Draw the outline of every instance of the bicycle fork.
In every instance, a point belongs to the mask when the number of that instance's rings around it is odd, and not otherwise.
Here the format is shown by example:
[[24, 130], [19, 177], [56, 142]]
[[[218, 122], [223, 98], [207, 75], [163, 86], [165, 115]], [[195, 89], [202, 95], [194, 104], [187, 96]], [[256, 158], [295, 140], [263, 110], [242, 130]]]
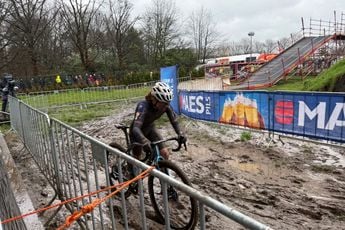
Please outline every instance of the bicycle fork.
[[[170, 176], [169, 169], [167, 168], [160, 168], [158, 162], [165, 159], [161, 156], [157, 145], [155, 147], [156, 154], [156, 158], [155, 161], [156, 169], [164, 173], [169, 176]], [[176, 191], [173, 186], [168, 184], [167, 190], [168, 200], [178, 201], [178, 195]], [[163, 194], [163, 187], [162, 180], [160, 180], [161, 190], [161, 194]]]

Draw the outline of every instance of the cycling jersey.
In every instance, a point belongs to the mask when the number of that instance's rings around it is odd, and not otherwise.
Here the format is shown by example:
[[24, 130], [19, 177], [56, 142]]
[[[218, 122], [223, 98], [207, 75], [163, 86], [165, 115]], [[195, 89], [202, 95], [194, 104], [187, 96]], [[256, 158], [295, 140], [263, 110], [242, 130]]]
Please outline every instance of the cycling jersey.
[[177, 117], [173, 110], [171, 106], [166, 107], [165, 111], [160, 111], [154, 108], [152, 102], [144, 100], [138, 103], [135, 112], [133, 121], [131, 125], [130, 132], [131, 141], [139, 142], [143, 144], [152, 141], [156, 141], [157, 138], [160, 139], [162, 138], [156, 130], [154, 125], [154, 121], [161, 117], [165, 113], [166, 113], [175, 131], [179, 136], [180, 132], [180, 129], [177, 121]]

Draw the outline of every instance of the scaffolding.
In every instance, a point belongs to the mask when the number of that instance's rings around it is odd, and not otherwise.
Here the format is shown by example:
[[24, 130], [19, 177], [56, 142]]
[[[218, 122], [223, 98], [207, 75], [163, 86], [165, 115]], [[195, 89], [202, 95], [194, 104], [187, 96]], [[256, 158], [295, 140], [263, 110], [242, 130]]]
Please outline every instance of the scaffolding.
[[333, 64], [339, 60], [344, 58], [345, 54], [345, 13], [340, 13], [340, 19], [337, 15], [336, 11], [334, 11], [334, 17], [333, 21], [325, 21], [320, 19], [318, 20], [310, 18], [309, 20], [309, 24], [306, 28], [303, 17], [301, 18], [302, 26], [302, 37], [306, 37], [327, 36], [333, 35], [333, 39], [326, 43], [298, 65], [294, 72], [294, 74], [302, 77], [303, 78], [310, 75], [317, 75], [325, 69], [329, 68]]

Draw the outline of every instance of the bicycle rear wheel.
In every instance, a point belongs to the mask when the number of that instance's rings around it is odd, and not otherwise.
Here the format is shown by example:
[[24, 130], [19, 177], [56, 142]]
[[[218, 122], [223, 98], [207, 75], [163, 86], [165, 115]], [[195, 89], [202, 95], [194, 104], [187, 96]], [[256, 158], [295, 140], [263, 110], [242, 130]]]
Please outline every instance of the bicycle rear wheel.
[[[170, 227], [173, 229], [194, 229], [197, 222], [198, 213], [197, 204], [196, 200], [184, 193], [169, 185], [168, 184], [168, 189], [177, 192], [171, 198], [173, 199], [168, 202], [169, 207]], [[148, 177], [148, 188], [151, 201], [154, 209], [157, 215], [159, 222], [163, 224], [165, 223], [165, 215], [163, 199], [163, 193], [161, 183], [159, 178], [152, 176]], [[191, 184], [189, 180], [183, 171], [174, 163], [170, 161], [162, 160], [158, 164], [160, 171], [165, 172], [169, 171], [169, 176], [190, 186]]]

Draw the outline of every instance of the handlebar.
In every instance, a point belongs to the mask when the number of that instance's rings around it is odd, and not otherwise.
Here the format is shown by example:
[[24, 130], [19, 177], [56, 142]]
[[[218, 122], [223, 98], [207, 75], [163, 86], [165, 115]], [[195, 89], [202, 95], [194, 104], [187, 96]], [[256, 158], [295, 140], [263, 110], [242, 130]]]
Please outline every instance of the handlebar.
[[183, 143], [185, 150], [187, 150], [186, 142], [181, 142], [178, 137], [171, 137], [169, 138], [158, 141], [150, 143], [153, 145], [156, 145], [162, 143], [170, 141], [174, 141], [178, 142], [178, 147], [174, 149], [171, 150], [174, 152], [179, 151], [181, 148]]
[[[186, 151], [187, 149], [186, 142], [181, 142], [178, 137], [171, 137], [169, 138], [153, 142], [151, 142], [152, 147], [153, 147], [161, 143], [172, 141], [174, 141], [178, 142], [178, 144], [177, 148], [171, 150], [174, 152], [176, 152], [180, 150], [183, 144]], [[132, 146], [143, 146], [144, 144], [136, 142], [132, 143]]]
[[[178, 142], [178, 147], [174, 149], [171, 150], [174, 152], [176, 152], [180, 150], [182, 146], [183, 143], [185, 150], [187, 150], [186, 142], [184, 142], [180, 141], [179, 137], [171, 137], [169, 138], [153, 142], [151, 142], [152, 147], [161, 143], [167, 142], [170, 141], [174, 141]], [[127, 139], [128, 137], [128, 131], [130, 127], [124, 124], [118, 123], [120, 124], [115, 124], [115, 126], [117, 129], [121, 129], [125, 134]], [[130, 149], [134, 148], [132, 147], [135, 146], [143, 146], [143, 144], [136, 142], [134, 143], [132, 143]]]

